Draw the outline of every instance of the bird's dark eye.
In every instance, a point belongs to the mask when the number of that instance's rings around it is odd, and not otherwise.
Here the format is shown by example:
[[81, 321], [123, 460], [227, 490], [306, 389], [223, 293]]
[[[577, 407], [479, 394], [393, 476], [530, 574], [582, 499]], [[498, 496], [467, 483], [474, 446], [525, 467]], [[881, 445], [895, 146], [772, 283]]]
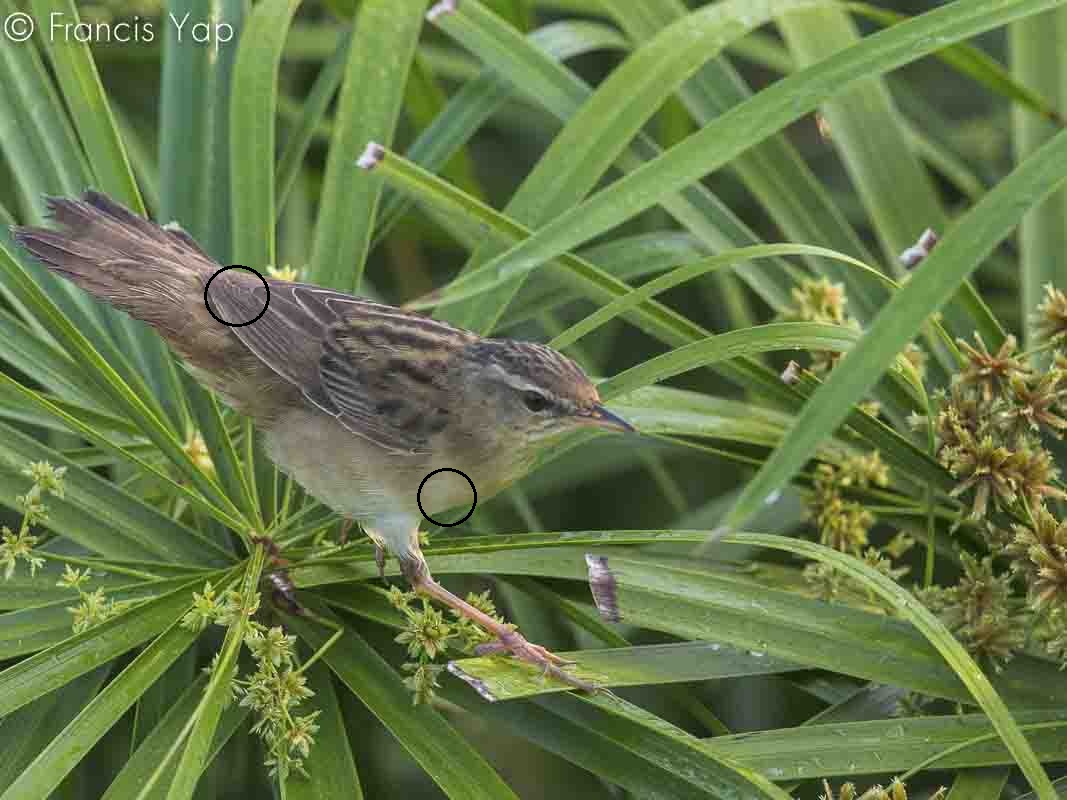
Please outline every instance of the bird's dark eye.
[[550, 405], [549, 399], [542, 394], [533, 390], [523, 392], [522, 398], [525, 405], [531, 412], [541, 412], [547, 409]]

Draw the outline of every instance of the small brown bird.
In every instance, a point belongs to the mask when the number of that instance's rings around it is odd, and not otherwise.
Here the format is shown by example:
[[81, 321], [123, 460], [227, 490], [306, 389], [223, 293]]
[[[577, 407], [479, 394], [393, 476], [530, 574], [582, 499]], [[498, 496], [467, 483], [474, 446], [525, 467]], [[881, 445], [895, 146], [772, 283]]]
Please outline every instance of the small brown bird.
[[462, 471], [472, 479], [480, 499], [491, 496], [529, 471], [540, 448], [560, 435], [586, 424], [630, 432], [634, 428], [602, 406], [595, 386], [574, 362], [543, 344], [484, 338], [440, 321], [314, 285], [262, 278], [242, 269], [221, 269], [186, 232], [174, 225], [160, 226], [135, 214], [96, 191], [88, 191], [81, 199], [51, 198], [48, 207], [63, 231], [32, 227], [14, 228], [14, 239], [53, 270], [90, 293], [154, 327], [187, 363], [197, 379], [255, 421], [275, 462], [324, 504], [361, 523], [373, 542], [395, 555], [412, 587], [472, 619], [497, 638], [496, 650], [505, 650], [574, 685], [590, 688], [561, 670], [562, 660], [459, 598], [432, 579], [418, 544], [419, 500], [428, 515], [473, 501], [469, 483], [456, 472], [441, 472], [419, 488], [431, 471], [447, 468]]

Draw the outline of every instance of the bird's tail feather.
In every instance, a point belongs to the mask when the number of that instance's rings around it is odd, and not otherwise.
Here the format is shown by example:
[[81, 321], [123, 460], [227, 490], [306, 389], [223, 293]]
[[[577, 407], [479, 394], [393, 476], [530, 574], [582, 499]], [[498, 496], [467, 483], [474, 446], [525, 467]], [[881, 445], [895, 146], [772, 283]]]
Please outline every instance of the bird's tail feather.
[[190, 301], [202, 290], [204, 283], [218, 266], [186, 232], [174, 226], [161, 226], [133, 213], [101, 193], [89, 190], [80, 198], [48, 197], [49, 212], [63, 230], [34, 227], [13, 227], [13, 238], [53, 271], [65, 277], [92, 294], [157, 327], [172, 329], [184, 321]]

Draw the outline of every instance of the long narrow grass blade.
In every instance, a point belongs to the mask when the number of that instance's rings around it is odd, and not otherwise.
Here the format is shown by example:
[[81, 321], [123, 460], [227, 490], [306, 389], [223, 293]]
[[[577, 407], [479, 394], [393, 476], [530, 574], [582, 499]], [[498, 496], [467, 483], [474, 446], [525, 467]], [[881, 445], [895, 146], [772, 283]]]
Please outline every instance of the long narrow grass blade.
[[[888, 604], [903, 618], [915, 626], [938, 651], [971, 693], [988, 718], [1041, 800], [1055, 800], [1057, 794], [1033, 749], [1022, 733], [1003, 699], [961, 644], [937, 617], [917, 600], [911, 592], [876, 570], [853, 557], [814, 543], [772, 535], [752, 534], [738, 534], [730, 537], [730, 541], [767, 547], [814, 559], [830, 565], [861, 583]], [[1067, 141], [1066, 134], [1060, 138]]]
[[369, 141], [391, 142], [398, 117], [405, 83], [422, 23], [426, 4], [421, 0], [366, 0], [360, 5], [338, 104], [335, 133], [330, 146], [311, 258], [312, 281], [343, 290], [358, 290], [361, 285], [382, 186], [379, 178], [358, 181], [352, 164]]
[[277, 264], [275, 249], [275, 136], [278, 69], [287, 32], [300, 0], [267, 0], [255, 6], [243, 30], [236, 59], [229, 112], [231, 196], [232, 204], [232, 257], [235, 262], [258, 269]]
[[914, 337], [926, 320], [951, 298], [960, 285], [997, 244], [1017, 226], [1025, 212], [1039, 203], [1067, 177], [1067, 132], [1062, 132], [1019, 166], [952, 227], [930, 257], [917, 269], [906, 287], [894, 295], [844, 361], [813, 394], [798, 417], [789, 436], [746, 487], [727, 520], [727, 524], [737, 526], [753, 513], [773, 490], [785, 484], [810, 455], [820, 440], [831, 434], [846, 417], [850, 409], [872, 387], [900, 350]]

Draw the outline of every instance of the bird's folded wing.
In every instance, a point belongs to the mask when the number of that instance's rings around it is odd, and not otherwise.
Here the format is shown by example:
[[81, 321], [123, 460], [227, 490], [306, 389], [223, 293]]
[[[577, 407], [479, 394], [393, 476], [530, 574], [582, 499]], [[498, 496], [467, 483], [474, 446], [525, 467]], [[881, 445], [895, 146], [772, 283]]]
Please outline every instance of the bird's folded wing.
[[280, 376], [300, 389], [311, 403], [332, 416], [353, 433], [397, 454], [415, 454], [425, 451], [427, 435], [435, 429], [434, 420], [418, 419], [417, 407], [392, 396], [400, 391], [388, 373], [389, 364], [380, 357], [389, 349], [370, 347], [367, 352], [354, 354], [349, 320], [354, 317], [364, 320], [384, 314], [401, 314], [398, 309], [312, 285], [266, 279], [270, 295], [264, 311], [267, 294], [263, 281], [243, 270], [228, 270], [217, 275], [207, 293], [207, 303], [221, 319], [233, 322], [250, 320], [263, 311], [255, 322], [230, 328], [247, 349]]

